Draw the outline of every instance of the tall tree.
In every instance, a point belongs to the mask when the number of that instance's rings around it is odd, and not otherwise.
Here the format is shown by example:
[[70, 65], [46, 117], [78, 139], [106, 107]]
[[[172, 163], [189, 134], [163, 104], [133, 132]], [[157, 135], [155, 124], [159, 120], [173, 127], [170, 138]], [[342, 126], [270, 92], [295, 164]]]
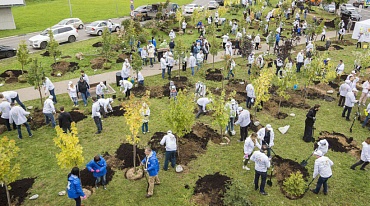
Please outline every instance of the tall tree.
[[57, 162], [60, 168], [65, 169], [71, 168], [72, 167], [76, 167], [83, 164], [84, 162], [84, 158], [82, 155], [83, 149], [81, 145], [80, 144], [79, 139], [77, 136], [78, 132], [76, 126], [74, 122], [72, 122], [71, 127], [71, 132], [69, 133], [64, 133], [64, 131], [58, 126], [56, 127], [57, 137], [54, 138], [54, 144], [61, 150], [60, 153], [56, 154]]
[[29, 63], [31, 59], [29, 57], [29, 50], [28, 50], [26, 42], [23, 39], [19, 45], [19, 47], [17, 53], [17, 59], [20, 64], [21, 64], [21, 70], [23, 75], [24, 70], [24, 66], [25, 66]]
[[143, 70], [142, 69], [142, 63], [143, 65], [141, 57], [137, 52], [133, 52], [132, 55], [132, 60], [131, 65], [133, 69], [136, 73], [136, 78], [138, 78], [138, 75], [139, 71]]
[[211, 54], [213, 58], [212, 61], [212, 67], [214, 70], [214, 65], [215, 61], [214, 59], [215, 57], [218, 53], [218, 47], [220, 44], [220, 42], [215, 37], [216, 33], [216, 29], [214, 24], [212, 24], [208, 26], [207, 34], [212, 37], [209, 41], [210, 49], [209, 53]]
[[10, 183], [14, 182], [19, 175], [20, 173], [20, 165], [19, 163], [15, 163], [16, 161], [15, 159], [18, 157], [19, 147], [17, 147], [15, 142], [14, 140], [10, 140], [6, 137], [3, 137], [0, 141], [0, 185], [5, 187], [7, 197], [8, 205], [12, 205], [11, 202], [11, 198], [9, 193], [9, 189], [11, 189], [9, 185]]
[[211, 96], [213, 102], [211, 105], [210, 109], [214, 111], [212, 115], [212, 116], [214, 119], [212, 122], [212, 124], [219, 127], [220, 128], [221, 136], [223, 133], [223, 127], [224, 129], [227, 125], [229, 120], [230, 108], [227, 108], [226, 105], [226, 97], [225, 90], [224, 88], [221, 92], [221, 95], [210, 95], [210, 98]]
[[264, 102], [268, 101], [270, 98], [270, 94], [268, 91], [269, 89], [272, 85], [272, 81], [275, 74], [275, 72], [274, 74], [275, 68], [268, 68], [266, 67], [262, 69], [260, 73], [260, 76], [253, 81], [252, 84], [254, 86], [256, 98], [255, 99], [254, 106], [253, 106], [255, 109], [255, 115], [258, 108], [262, 108], [261, 103]]
[[109, 31], [108, 28], [104, 28], [104, 30], [102, 36], [102, 45], [101, 50], [102, 48], [102, 54], [104, 58], [104, 67], [108, 67], [107, 63], [113, 53], [112, 48], [113, 43], [114, 45], [114, 38]]
[[44, 69], [41, 65], [41, 61], [39, 65], [38, 60], [37, 58], [36, 58], [32, 60], [32, 63], [27, 76], [27, 82], [32, 85], [36, 89], [39, 91], [40, 102], [41, 104], [41, 109], [43, 106], [43, 102], [41, 88], [43, 84], [43, 82], [42, 78], [45, 76]]
[[178, 38], [176, 41], [176, 45], [174, 49], [174, 56], [177, 60], [178, 59], [179, 70], [178, 71], [178, 78], [180, 79], [181, 64], [182, 60], [185, 56], [186, 48], [184, 42], [182, 38]]
[[55, 40], [52, 30], [49, 30], [48, 33], [50, 39], [47, 46], [47, 51], [49, 51], [50, 55], [53, 57], [54, 61], [55, 64], [56, 62], [57, 57], [61, 56], [62, 53], [60, 49], [59, 48], [59, 43]]

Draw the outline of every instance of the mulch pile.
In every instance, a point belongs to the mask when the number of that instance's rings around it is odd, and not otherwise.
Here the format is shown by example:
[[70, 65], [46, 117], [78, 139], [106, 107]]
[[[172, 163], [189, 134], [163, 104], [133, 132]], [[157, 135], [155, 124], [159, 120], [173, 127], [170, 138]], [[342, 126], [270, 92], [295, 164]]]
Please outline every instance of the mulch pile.
[[[340, 133], [332, 132], [332, 133], [325, 131], [321, 131], [317, 141], [321, 140], [321, 139], [325, 139], [328, 141], [329, 145], [329, 149], [336, 152], [342, 152], [349, 153], [354, 156], [358, 158], [361, 156], [361, 150], [357, 145], [356, 141], [354, 141], [352, 137], [348, 138], [344, 135]], [[317, 142], [314, 145], [314, 149], [318, 148], [317, 147]]]
[[[119, 169], [122, 169], [134, 167], [133, 152], [133, 145], [126, 143], [124, 143], [120, 145], [120, 147], [116, 150], [116, 154], [115, 157], [123, 161], [121, 165], [118, 166]], [[144, 150], [136, 147], [136, 153], [137, 154], [135, 157], [136, 162], [136, 166], [138, 166], [140, 162], [139, 161], [137, 157], [138, 154], [141, 160], [145, 157]]]
[[[10, 183], [11, 190], [9, 191], [11, 198], [12, 205], [14, 205], [18, 206], [22, 205], [24, 201], [30, 194], [28, 191], [33, 185], [36, 178], [23, 178], [25, 179], [18, 180], [12, 183]], [[7, 197], [5, 187], [0, 186], [0, 205], [7, 205]]]
[[199, 177], [199, 179], [197, 180], [192, 199], [192, 201], [199, 205], [203, 205], [222, 206], [224, 205], [222, 199], [223, 198], [227, 188], [226, 189], [227, 183], [231, 183], [231, 178], [225, 175], [222, 175], [218, 172], [214, 173], [216, 174], [211, 175], [207, 175], [203, 177]]

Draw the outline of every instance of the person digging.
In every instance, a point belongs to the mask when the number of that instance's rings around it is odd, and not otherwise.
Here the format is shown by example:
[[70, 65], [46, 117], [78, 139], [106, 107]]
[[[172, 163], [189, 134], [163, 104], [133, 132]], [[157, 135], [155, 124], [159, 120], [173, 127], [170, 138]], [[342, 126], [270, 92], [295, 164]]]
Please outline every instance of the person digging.
[[106, 186], [106, 178], [107, 168], [106, 170], [107, 165], [106, 162], [102, 156], [98, 155], [96, 155], [93, 160], [90, 161], [86, 166], [86, 167], [88, 170], [88, 171], [92, 172], [94, 177], [96, 178], [95, 185], [96, 189], [98, 189], [98, 185], [101, 180], [102, 184], [102, 185], [105, 191], [107, 189]]
[[252, 133], [249, 137], [247, 137], [244, 143], [244, 155], [243, 166], [242, 168], [248, 171], [251, 169], [247, 167], [247, 165], [249, 162], [250, 158], [253, 153], [255, 147], [261, 149], [261, 146], [257, 140], [257, 135], [256, 133]]
[[369, 164], [370, 160], [370, 137], [368, 137], [362, 144], [363, 148], [362, 146], [361, 156], [360, 160], [356, 163], [350, 167], [350, 169], [355, 170], [356, 167], [360, 165], [362, 165], [360, 169], [361, 170], [366, 170], [365, 167]]
[[272, 148], [270, 148], [274, 146], [274, 132], [272, 126], [269, 124], [267, 124], [265, 128], [261, 128], [257, 133], [257, 137], [260, 141], [260, 145], [265, 145], [267, 149], [267, 155], [271, 160], [271, 154]]
[[314, 141], [313, 132], [314, 128], [314, 124], [316, 120], [316, 114], [318, 110], [319, 112], [320, 106], [321, 105], [317, 104], [312, 108], [310, 109], [306, 116], [305, 125], [305, 129], [303, 139], [306, 142], [310, 142]]

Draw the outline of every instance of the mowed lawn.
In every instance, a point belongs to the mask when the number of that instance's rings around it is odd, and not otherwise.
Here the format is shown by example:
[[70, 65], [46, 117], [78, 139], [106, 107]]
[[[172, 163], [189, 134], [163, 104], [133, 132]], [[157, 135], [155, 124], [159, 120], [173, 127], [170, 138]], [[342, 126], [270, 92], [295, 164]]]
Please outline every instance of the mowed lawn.
[[[8, 36], [25, 34], [31, 32], [41, 31], [56, 24], [63, 19], [71, 17], [68, 0], [55, 0], [51, 1], [43, 1], [27, 2], [26, 6], [13, 7], [12, 10], [17, 29], [15, 30], [4, 30], [0, 31], [0, 38]], [[128, 0], [121, 1], [115, 0], [71, 0], [73, 16], [81, 19], [85, 23], [91, 22], [98, 20], [128, 16], [130, 13], [130, 1]], [[134, 3], [135, 8], [142, 5], [161, 2], [157, 0], [135, 0]], [[180, 5], [191, 3], [193, 0], [177, 0], [176, 3]]]

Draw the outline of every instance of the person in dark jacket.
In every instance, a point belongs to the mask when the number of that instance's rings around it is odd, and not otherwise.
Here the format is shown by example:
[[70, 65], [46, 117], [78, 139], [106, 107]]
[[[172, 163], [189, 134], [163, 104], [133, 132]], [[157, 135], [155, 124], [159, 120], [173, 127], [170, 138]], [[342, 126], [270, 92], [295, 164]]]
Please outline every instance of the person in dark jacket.
[[105, 191], [106, 189], [106, 178], [107, 168], [106, 170], [107, 165], [106, 162], [102, 156], [98, 155], [96, 155], [93, 160], [90, 161], [86, 166], [86, 167], [89, 171], [93, 173], [93, 175], [96, 179], [95, 186], [97, 190], [98, 188], [98, 184], [102, 179], [102, 184]]
[[70, 113], [64, 111], [64, 106], [63, 106], [61, 107], [60, 108], [60, 112], [61, 112], [59, 116], [58, 115], [59, 127], [65, 132], [63, 133], [67, 133], [67, 129], [70, 133], [71, 131], [71, 122], [73, 121], [71, 117]]
[[305, 129], [303, 139], [306, 142], [310, 142], [315, 139], [312, 137], [313, 133], [313, 129], [314, 123], [316, 120], [316, 113], [319, 109], [320, 107], [321, 106], [317, 104], [312, 108], [310, 109], [306, 116], [305, 125]]
[[67, 189], [68, 197], [75, 200], [76, 204], [76, 206], [81, 206], [81, 196], [82, 198], [82, 199], [86, 199], [86, 195], [84, 193], [82, 189], [79, 172], [79, 168], [78, 167], [74, 167], [73, 169], [72, 167], [71, 173], [68, 174], [68, 182]]
[[84, 103], [85, 108], [86, 107], [88, 102], [87, 103], [88, 94], [88, 90], [89, 86], [85, 80], [84, 81], [83, 77], [80, 77], [80, 79], [77, 85], [77, 92], [80, 93]]
[[144, 165], [145, 171], [146, 172], [149, 174], [148, 183], [149, 184], [146, 197], [149, 198], [153, 195], [154, 184], [155, 185], [159, 185], [160, 183], [160, 181], [158, 177], [159, 167], [159, 163], [156, 154], [157, 153], [150, 148], [147, 148], [146, 147], [145, 152], [146, 157], [141, 161], [141, 165]]
[[171, 40], [169, 44], [170, 51], [173, 52], [174, 48], [175, 48], [175, 44], [174, 40]]

